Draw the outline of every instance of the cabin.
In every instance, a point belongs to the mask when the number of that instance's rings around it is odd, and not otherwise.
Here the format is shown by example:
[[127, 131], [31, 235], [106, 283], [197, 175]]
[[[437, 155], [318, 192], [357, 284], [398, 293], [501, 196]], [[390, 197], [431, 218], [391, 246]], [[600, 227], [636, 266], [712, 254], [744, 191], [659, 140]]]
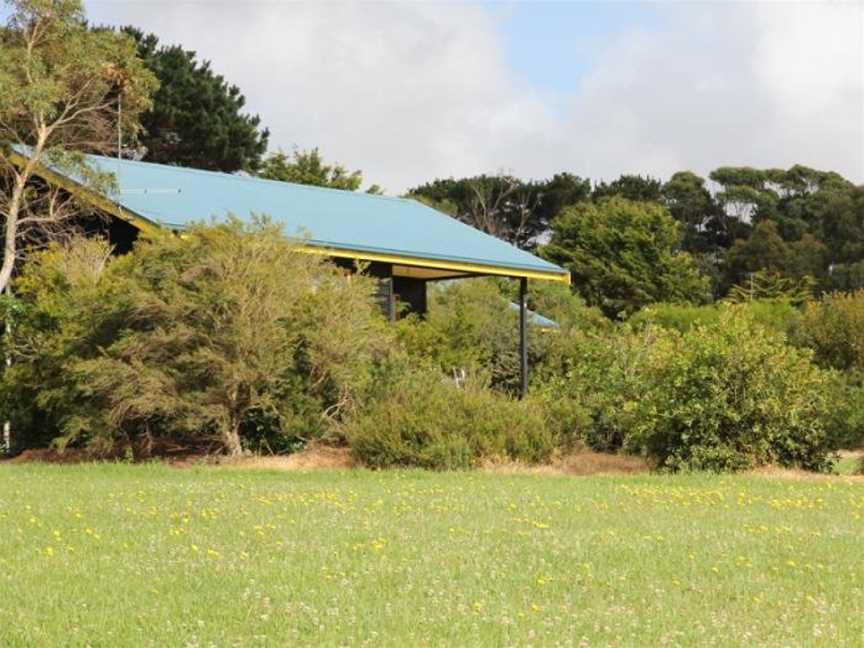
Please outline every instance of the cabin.
[[569, 272], [414, 200], [273, 181], [244, 175], [222, 173], [98, 156], [87, 156], [90, 167], [115, 174], [116, 187], [110, 195], [96, 194], [74, 178], [44, 166], [38, 173], [44, 180], [67, 191], [109, 216], [107, 235], [120, 253], [131, 248], [140, 232], [156, 229], [166, 229], [180, 233], [192, 223], [210, 222], [231, 215], [243, 219], [256, 214], [268, 216], [283, 226], [286, 234], [300, 239], [304, 250], [328, 257], [351, 272], [361, 261], [365, 271], [378, 279], [378, 297], [385, 314], [393, 320], [401, 310], [424, 314], [427, 307], [427, 286], [429, 282], [483, 276], [505, 276], [520, 281], [520, 330], [523, 393], [527, 388], [527, 320], [542, 321], [526, 308], [527, 281], [536, 280], [569, 283]]

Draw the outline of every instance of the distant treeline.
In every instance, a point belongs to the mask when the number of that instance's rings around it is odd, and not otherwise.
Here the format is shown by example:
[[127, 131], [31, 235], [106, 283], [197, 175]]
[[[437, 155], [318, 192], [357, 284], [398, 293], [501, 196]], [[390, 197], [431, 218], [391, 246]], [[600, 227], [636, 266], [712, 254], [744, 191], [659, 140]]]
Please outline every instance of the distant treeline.
[[[439, 179], [410, 190], [409, 195], [429, 203], [463, 221], [530, 250], [556, 233], [556, 219], [566, 207], [587, 202], [599, 203], [617, 197], [636, 202], [661, 205], [678, 224], [678, 237], [673, 247], [692, 256], [701, 272], [710, 278], [712, 299], [726, 296], [733, 285], [747, 282], [750, 275], [765, 270], [795, 280], [810, 277], [816, 293], [838, 289], [851, 290], [864, 286], [864, 189], [837, 174], [796, 165], [789, 169], [756, 169], [748, 167], [721, 167], [711, 172], [707, 180], [690, 171], [677, 172], [666, 182], [646, 176], [624, 175], [612, 182], [592, 183], [588, 180], [565, 172], [543, 181], [527, 181], [509, 176], [481, 176], [457, 179]], [[627, 241], [619, 240], [615, 245], [627, 245]]]

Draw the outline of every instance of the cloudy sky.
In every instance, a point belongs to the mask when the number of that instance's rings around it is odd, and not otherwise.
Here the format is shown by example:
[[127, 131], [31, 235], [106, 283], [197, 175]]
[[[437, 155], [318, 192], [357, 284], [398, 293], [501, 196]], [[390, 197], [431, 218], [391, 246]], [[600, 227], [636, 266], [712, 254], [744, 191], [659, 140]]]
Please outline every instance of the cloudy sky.
[[597, 179], [635, 171], [661, 177], [684, 168], [704, 173], [720, 165], [789, 166], [796, 163], [837, 171], [858, 182], [864, 182], [864, 2], [684, 2], [455, 3], [451, 2], [293, 3], [273, 0], [86, 0], [93, 23], [132, 24], [196, 51], [246, 94], [249, 106], [271, 130], [271, 147], [319, 147], [326, 158], [363, 170], [365, 178], [395, 193], [434, 177], [504, 171], [538, 179], [562, 170]]

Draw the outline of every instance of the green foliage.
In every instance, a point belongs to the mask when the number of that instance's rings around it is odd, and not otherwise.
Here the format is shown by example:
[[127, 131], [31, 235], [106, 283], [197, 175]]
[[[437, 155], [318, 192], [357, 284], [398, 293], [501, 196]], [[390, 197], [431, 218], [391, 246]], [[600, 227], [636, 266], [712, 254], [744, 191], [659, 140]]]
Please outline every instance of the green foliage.
[[[704, 179], [689, 171], [677, 172], [663, 187], [658, 199], [650, 182], [637, 176], [624, 176], [595, 195], [639, 196], [663, 202], [683, 228], [682, 249], [696, 255], [703, 272], [717, 279], [717, 295], [724, 296], [733, 284], [745, 284], [750, 273], [772, 271], [794, 280], [812, 276], [818, 290], [864, 288], [864, 274], [858, 266], [864, 259], [864, 190], [836, 174], [796, 165], [787, 170], [743, 167], [720, 167], [709, 175], [718, 188], [713, 194], [706, 188]], [[618, 190], [609, 191], [617, 183]]]
[[[610, 323], [603, 315], [599, 309], [587, 306], [585, 302], [579, 295], [572, 292], [569, 287], [557, 282], [537, 281], [529, 283], [528, 297], [527, 301], [529, 309], [555, 321], [559, 325], [557, 329], [544, 330], [543, 333], [553, 333], [557, 331], [565, 331], [573, 329], [584, 330], [590, 330], [608, 327]], [[508, 294], [513, 302], [518, 301], [518, 288], [514, 282], [508, 282], [507, 287], [511, 290]]]
[[809, 282], [811, 288], [820, 280], [824, 279], [827, 247], [807, 232], [798, 240], [787, 243], [779, 234], [777, 223], [771, 220], [764, 220], [757, 225], [748, 239], [738, 239], [729, 251], [727, 259], [726, 276], [728, 282], [745, 285], [751, 281], [753, 276], [769, 278], [775, 276], [779, 278]]
[[683, 249], [697, 254], [712, 251], [718, 247], [717, 234], [717, 222], [718, 210], [711, 194], [705, 187], [705, 179], [689, 171], [674, 173], [669, 181], [663, 185], [662, 191], [665, 202], [672, 215], [685, 229], [682, 243]]
[[813, 295], [814, 280], [807, 275], [796, 280], [784, 276], [779, 273], [769, 270], [761, 270], [749, 274], [742, 284], [731, 286], [726, 300], [732, 303], [746, 303], [757, 300], [767, 302], [795, 305], [801, 305], [811, 300]]
[[728, 311], [715, 324], [696, 327], [683, 334], [667, 331], [655, 339], [641, 366], [642, 391], [632, 410], [625, 442], [627, 448], [653, 458], [661, 469], [736, 470], [771, 463], [824, 471], [828, 466], [828, 454], [832, 449], [827, 427], [830, 413], [830, 375], [812, 366], [809, 353], [785, 345], [780, 337], [733, 311]]
[[408, 373], [390, 389], [386, 395], [361, 414], [346, 423], [344, 432], [355, 457], [371, 467], [411, 466], [440, 470], [464, 469], [472, 467], [482, 460], [506, 458], [534, 463], [547, 459], [553, 450], [554, 440], [546, 426], [542, 411], [529, 401], [517, 401], [496, 394], [470, 380], [462, 388], [435, 371], [417, 371]]
[[562, 172], [545, 181], [525, 181], [506, 175], [489, 176], [485, 175], [459, 179], [439, 179], [408, 191], [407, 197], [416, 199], [480, 230], [524, 248], [530, 247], [538, 237], [547, 231], [552, 220], [564, 206], [586, 200], [590, 195], [590, 181]]
[[15, 283], [17, 310], [11, 329], [4, 337], [7, 352], [13, 360], [11, 367], [4, 373], [0, 397], [14, 429], [13, 448], [45, 447], [60, 434], [60, 420], [69, 405], [75, 405], [74, 387], [67, 371], [69, 364], [83, 355], [98, 353], [101, 346], [109, 343], [116, 330], [111, 314], [123, 296], [120, 286], [97, 285], [110, 253], [110, 248], [103, 240], [75, 240], [64, 250], [57, 245], [33, 257]]
[[616, 180], [609, 183], [601, 182], [595, 186], [592, 192], [592, 199], [596, 201], [605, 198], [615, 196], [634, 201], [660, 202], [662, 197], [662, 182], [647, 176], [643, 178], [641, 175], [629, 175], [625, 174]]
[[[847, 280], [853, 278], [842, 271], [846, 266], [860, 261], [864, 255], [862, 220], [862, 190], [834, 173], [818, 171], [796, 165], [787, 171], [780, 169], [759, 170], [746, 168], [723, 168], [716, 171], [710, 176], [723, 187], [714, 197], [727, 222], [734, 224], [736, 242], [729, 252], [728, 282], [741, 282], [747, 273], [762, 270], [772, 270], [793, 277], [812, 276], [823, 289], [832, 287], [857, 288], [859, 283], [834, 283], [834, 271]], [[746, 222], [756, 223], [751, 233], [747, 234]]]
[[[403, 346], [421, 363], [437, 367], [448, 375], [457, 375], [463, 371], [484, 371], [489, 374], [493, 387], [515, 393], [519, 386], [518, 312], [510, 307], [496, 280], [478, 279], [430, 284], [428, 293], [429, 311], [424, 320], [411, 317], [401, 321], [397, 327]], [[532, 343], [536, 336], [532, 327]]]
[[627, 431], [627, 417], [638, 399], [644, 386], [638, 381], [642, 360], [652, 342], [653, 334], [609, 330], [583, 331], [574, 329], [561, 335], [557, 347], [560, 351], [556, 371], [547, 373], [543, 382], [538, 387], [537, 397], [543, 404], [549, 415], [550, 424], [563, 445], [572, 447], [583, 444], [597, 451], [612, 452], [622, 449]]
[[[492, 388], [512, 394], [518, 393], [520, 385], [518, 310], [512, 306], [517, 299], [518, 287], [513, 281], [477, 278], [429, 285], [429, 312], [423, 320], [412, 316], [397, 323], [398, 333], [404, 347], [417, 362], [437, 367], [447, 375], [458, 375], [462, 370], [488, 374]], [[543, 374], [556, 371], [562, 334], [571, 329], [591, 329], [606, 325], [607, 321], [598, 311], [586, 307], [583, 301], [565, 286], [548, 282], [534, 282], [529, 285], [528, 305], [530, 309], [554, 320], [560, 327], [556, 329], [544, 329], [529, 322], [528, 340], [529, 362], [533, 374]]]
[[753, 300], [732, 306], [724, 303], [705, 305], [658, 303], [647, 306], [636, 313], [628, 319], [628, 323], [637, 328], [652, 325], [685, 333], [696, 326], [715, 325], [729, 309], [733, 308], [769, 330], [789, 338], [794, 337], [797, 333], [801, 318], [801, 311], [787, 302]]
[[795, 278], [809, 277], [816, 281], [825, 281], [826, 260], [828, 252], [827, 246], [817, 239], [810, 233], [804, 233], [801, 238], [788, 244], [788, 253], [785, 270], [788, 275]]
[[554, 222], [551, 242], [541, 248], [542, 255], [570, 270], [574, 285], [589, 305], [596, 306], [612, 318], [630, 314], [646, 304], [658, 301], [705, 301], [708, 297], [708, 281], [699, 272], [690, 255], [679, 251], [680, 229], [665, 207], [655, 203], [641, 203], [614, 197], [598, 203], [582, 203], [565, 209]]
[[764, 171], [750, 167], [721, 167], [710, 173], [710, 178], [715, 182], [726, 187], [736, 187], [749, 188], [757, 190], [764, 189], [767, 178]]
[[841, 445], [842, 429], [832, 433], [832, 375], [811, 365], [809, 352], [786, 345], [782, 336], [757, 323], [744, 307], [726, 307], [716, 316], [708, 310], [705, 323], [682, 318], [672, 323], [685, 331], [646, 325], [633, 330], [625, 326], [615, 334], [573, 335], [567, 359], [567, 371], [546, 381], [541, 392], [562, 437], [603, 451], [622, 449], [647, 456], [662, 470], [737, 470], [773, 462], [824, 471], [828, 465], [828, 453]]
[[[358, 170], [350, 172], [340, 164], [330, 165], [325, 164], [317, 148], [307, 151], [303, 151], [295, 148], [290, 157], [283, 152], [274, 153], [265, 159], [259, 174], [262, 177], [273, 180], [353, 191], [358, 190], [362, 182], [362, 173]], [[381, 188], [374, 184], [370, 189], [369, 193], [377, 194], [381, 193]]]
[[730, 279], [733, 283], [740, 281], [749, 274], [762, 269], [780, 272], [784, 270], [787, 264], [788, 250], [786, 245], [779, 233], [777, 224], [769, 219], [759, 223], [754, 229], [749, 238], [736, 240], [735, 244], [729, 252], [727, 262], [727, 269]]
[[218, 447], [236, 455], [244, 443], [278, 449], [325, 433], [328, 422], [350, 412], [374, 381], [372, 364], [389, 350], [387, 326], [373, 305], [371, 282], [360, 277], [347, 283], [341, 273], [315, 255], [301, 253], [267, 220], [245, 225], [235, 220], [225, 225], [191, 228], [182, 239], [168, 234], [138, 243], [133, 254], [109, 260], [104, 242], [81, 240], [67, 247], [55, 247], [34, 259], [16, 285], [16, 293], [27, 308], [12, 335], [16, 361], [6, 379], [6, 393], [18, 403], [35, 403], [61, 433], [57, 445], [82, 444], [106, 454], [127, 445], [143, 456], [162, 446]]
[[856, 449], [864, 447], [864, 373], [858, 370], [842, 372], [834, 372], [831, 389], [832, 405], [828, 428], [832, 447], [847, 449]]
[[[857, 187], [837, 174], [796, 165], [787, 170], [743, 167], [720, 167], [709, 175], [717, 190], [710, 191], [704, 178], [690, 171], [675, 172], [667, 183], [637, 175], [624, 175], [611, 183], [601, 182], [592, 191], [590, 181], [562, 173], [546, 181], [527, 181], [509, 176], [481, 176], [459, 179], [438, 179], [411, 190], [408, 195], [480, 229], [522, 247], [531, 248], [555, 230], [553, 220], [571, 205], [597, 203], [613, 198], [644, 201], [665, 206], [681, 227], [681, 238], [672, 247], [692, 254], [700, 272], [712, 280], [711, 294], [723, 298], [733, 284], [744, 284], [751, 273], [768, 270], [792, 279], [814, 278], [816, 291], [864, 288], [864, 187]], [[603, 241], [584, 241], [596, 245], [595, 255], [607, 252]], [[659, 245], [667, 245], [662, 236]], [[613, 293], [621, 288], [613, 284]]]
[[844, 370], [854, 369], [864, 372], [864, 289], [847, 293], [839, 292], [826, 295], [819, 301], [808, 303], [804, 310], [798, 342], [814, 349], [816, 361], [824, 366]]
[[[82, 211], [66, 193], [33, 182], [38, 167], [46, 163], [78, 179], [80, 184], [104, 192], [111, 184], [109, 176], [88, 170], [82, 152], [115, 151], [118, 127], [133, 137], [140, 131], [139, 115], [150, 106], [150, 96], [158, 83], [136, 54], [135, 44], [129, 37], [108, 31], [91, 31], [86, 27], [81, 0], [7, 0], [8, 24], [0, 29], [0, 233], [4, 241], [0, 274], [0, 293], [7, 288], [23, 245], [37, 243], [67, 235]], [[121, 119], [117, 113], [121, 100], [124, 108]], [[9, 145], [24, 145], [16, 153]]]
[[134, 42], [127, 36], [104, 31], [93, 32], [87, 29], [81, 0], [5, 0], [10, 10], [7, 27], [0, 30], [0, 142], [6, 142], [78, 150], [84, 147], [99, 150], [114, 145], [116, 130], [116, 98], [122, 94], [124, 108], [123, 127], [133, 137], [140, 129], [138, 115], [150, 106], [150, 96], [157, 83], [137, 56]]
[[146, 161], [217, 171], [232, 172], [239, 170], [253, 171], [258, 168], [267, 147], [269, 131], [260, 129], [260, 118], [243, 113], [246, 100], [237, 86], [229, 85], [222, 76], [212, 70], [209, 61], [197, 62], [195, 52], [185, 50], [180, 46], [161, 46], [156, 35], [145, 35], [135, 28], [127, 27], [122, 30], [136, 40], [139, 55], [161, 84], [155, 95], [152, 108], [142, 115], [141, 122], [145, 131], [140, 140], [146, 151]]
[[864, 286], [864, 261], [859, 261], [852, 263], [840, 263], [831, 265], [831, 271], [825, 283], [827, 291], [852, 291], [860, 289]]

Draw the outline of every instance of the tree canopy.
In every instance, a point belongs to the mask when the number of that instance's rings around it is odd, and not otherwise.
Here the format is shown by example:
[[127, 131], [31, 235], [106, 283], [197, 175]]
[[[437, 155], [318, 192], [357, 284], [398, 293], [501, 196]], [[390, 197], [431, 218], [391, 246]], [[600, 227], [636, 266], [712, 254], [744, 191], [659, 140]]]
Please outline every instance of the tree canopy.
[[543, 182], [521, 180], [509, 175], [484, 175], [459, 179], [438, 179], [407, 191], [407, 196], [419, 200], [485, 232], [524, 248], [532, 247], [536, 242], [537, 237], [548, 231], [551, 221], [563, 207], [586, 199], [591, 193], [590, 182], [568, 173], [560, 173]]
[[236, 455], [267, 431], [270, 446], [317, 436], [329, 421], [354, 406], [357, 393], [369, 387], [372, 360], [389, 352], [388, 326], [373, 302], [373, 283], [363, 276], [348, 282], [341, 271], [321, 257], [300, 252], [276, 225], [262, 218], [248, 225], [234, 219], [223, 225], [191, 228], [183, 238], [163, 232], [139, 242], [130, 254], [112, 257], [104, 240], [80, 238], [65, 245], [55, 245], [36, 255], [16, 282], [16, 293], [22, 305], [9, 348], [16, 360], [5, 376], [15, 385], [9, 397], [13, 418], [23, 427], [37, 409], [43, 418], [39, 433], [50, 433], [57, 445], [79, 444], [104, 453], [128, 446], [136, 456], [146, 456], [167, 444], [220, 447]]
[[214, 72], [209, 61], [199, 62], [195, 53], [176, 45], [163, 47], [155, 35], [143, 33], [133, 27], [126, 27], [123, 31], [135, 39], [140, 57], [160, 81], [160, 88], [154, 95], [152, 108], [141, 115], [144, 132], [139, 141], [145, 150], [144, 159], [152, 162], [225, 172], [257, 170], [267, 149], [269, 130], [261, 128], [259, 116], [244, 113], [246, 100], [238, 87], [230, 84], [220, 75]]
[[610, 318], [631, 314], [647, 303], [662, 301], [705, 301], [709, 296], [707, 278], [701, 275], [691, 256], [678, 250], [681, 237], [679, 226], [665, 207], [656, 203], [631, 201], [617, 196], [594, 203], [584, 202], [567, 208], [553, 221], [551, 241], [539, 250], [544, 257], [570, 270], [574, 287], [590, 305], [600, 307]]
[[[158, 82], [137, 56], [135, 43], [126, 34], [88, 30], [80, 0], [6, 0], [11, 12], [7, 25], [0, 30], [0, 222], [4, 239], [0, 272], [0, 292], [7, 286], [24, 243], [44, 240], [68, 230], [77, 212], [68, 196], [56, 188], [34, 187], [35, 171], [46, 160], [79, 178], [84, 184], [103, 189], [110, 184], [110, 177], [92, 172], [85, 164], [81, 151], [115, 152], [117, 127], [134, 137], [140, 130], [139, 115], [150, 107], [150, 97]], [[16, 154], [9, 145], [26, 145]]]
[[601, 182], [596, 185], [592, 192], [592, 198], [597, 199], [612, 196], [618, 196], [635, 201], [662, 201], [662, 182], [647, 176], [625, 174], [610, 183]]
[[526, 180], [504, 175], [438, 179], [412, 189], [406, 195], [422, 201], [462, 221], [526, 249], [533, 249], [553, 235], [555, 217], [578, 204], [589, 205], [616, 198], [637, 203], [664, 207], [680, 227], [680, 239], [674, 247], [690, 254], [701, 272], [710, 278], [712, 298], [723, 299], [732, 286], [746, 284], [748, 276], [761, 271], [777, 273], [795, 283], [809, 276], [809, 284], [817, 294], [837, 289], [852, 290], [864, 287], [864, 187], [856, 186], [837, 173], [796, 165], [788, 169], [721, 166], [710, 173], [707, 179], [691, 171], [677, 171], [666, 182], [646, 176], [625, 174], [614, 181], [596, 183], [565, 172], [546, 180]]
[[[290, 155], [282, 151], [272, 154], [265, 159], [259, 173], [260, 176], [269, 179], [308, 185], [326, 187], [350, 191], [356, 191], [362, 184], [362, 172], [358, 170], [351, 171], [339, 164], [326, 164], [317, 147], [309, 150], [294, 149]], [[380, 187], [374, 185], [369, 188], [368, 193], [381, 193]]]

